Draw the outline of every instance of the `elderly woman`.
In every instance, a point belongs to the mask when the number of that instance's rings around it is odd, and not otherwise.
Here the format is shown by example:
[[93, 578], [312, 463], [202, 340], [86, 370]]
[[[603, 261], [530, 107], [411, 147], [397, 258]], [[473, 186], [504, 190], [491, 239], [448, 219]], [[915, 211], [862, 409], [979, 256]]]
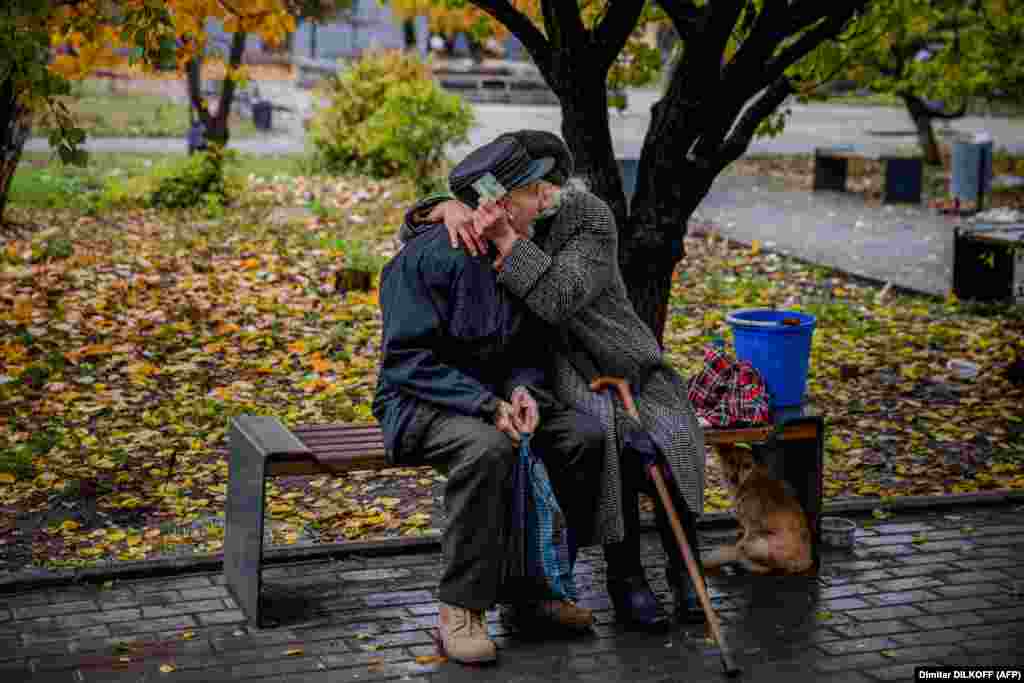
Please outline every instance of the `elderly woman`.
[[[613, 215], [607, 204], [570, 179], [574, 167], [571, 155], [559, 137], [540, 131], [522, 131], [504, 136], [517, 140], [532, 158], [553, 166], [542, 180], [512, 190], [496, 202], [480, 205], [478, 188], [471, 184], [451, 188], [456, 196], [434, 196], [421, 201], [409, 215], [422, 217], [424, 223], [444, 219], [454, 248], [460, 238], [470, 253], [486, 252], [493, 245], [499, 284], [523, 301], [537, 315], [560, 331], [561, 345], [554, 359], [555, 392], [560, 400], [600, 419], [605, 431], [605, 456], [600, 507], [590, 538], [579, 539], [582, 545], [602, 542], [608, 567], [607, 588], [619, 621], [634, 628], [663, 630], [669, 623], [645, 577], [640, 558], [638, 492], [653, 490], [638, 459], [623, 450], [624, 434], [639, 427], [648, 433], [666, 459], [675, 483], [673, 492], [691, 548], [697, 552], [694, 512], [702, 508], [704, 456], [704, 436], [688, 399], [686, 381], [666, 362], [656, 337], [631, 306], [617, 260], [617, 231]], [[658, 529], [669, 561], [668, 581], [674, 592], [676, 617], [690, 622], [703, 619], [664, 510], [656, 506]], [[642, 422], [638, 426], [614, 392], [595, 393], [588, 387], [595, 374], [628, 378]], [[408, 238], [418, 230], [414, 221], [405, 225], [399, 238]]]

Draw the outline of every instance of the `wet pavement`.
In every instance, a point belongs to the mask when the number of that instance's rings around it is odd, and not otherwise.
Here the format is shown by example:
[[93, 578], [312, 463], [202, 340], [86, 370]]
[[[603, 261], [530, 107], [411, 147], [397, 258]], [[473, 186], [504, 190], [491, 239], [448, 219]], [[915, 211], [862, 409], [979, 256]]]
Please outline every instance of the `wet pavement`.
[[[679, 627], [662, 636], [627, 633], [616, 627], [604, 587], [604, 564], [598, 548], [583, 553], [577, 571], [581, 603], [596, 610], [597, 626], [583, 637], [543, 638], [517, 632], [491, 611], [489, 628], [499, 645], [499, 663], [476, 668], [434, 661], [433, 636], [438, 606], [434, 595], [441, 559], [435, 550], [275, 566], [264, 571], [269, 614], [278, 625], [258, 630], [246, 626], [219, 573], [120, 581], [111, 586], [79, 585], [0, 595], [0, 669], [12, 681], [226, 681], [230, 680], [317, 681], [723, 681], [717, 647], [705, 641], [701, 626]], [[838, 681], [912, 680], [914, 666], [926, 664], [1024, 666], [1024, 521], [1020, 504], [899, 513], [871, 528], [871, 515], [852, 516], [860, 528], [853, 550], [824, 549], [819, 577], [713, 577], [710, 584], [729, 641], [744, 672], [739, 680]], [[656, 591], [665, 594], [664, 559], [653, 534], [645, 534], [645, 563]], [[701, 529], [702, 548], [729, 540], [734, 533]]]
[[953, 284], [954, 229], [957, 225], [970, 226], [965, 219], [940, 214], [935, 210], [921, 205], [895, 204], [879, 206], [868, 204], [861, 195], [831, 191], [789, 190], [780, 188], [780, 181], [769, 178], [724, 175], [719, 177], [692, 217], [692, 221], [713, 223], [717, 231], [731, 239], [748, 244], [758, 239], [765, 248], [800, 259], [920, 293], [945, 296]]

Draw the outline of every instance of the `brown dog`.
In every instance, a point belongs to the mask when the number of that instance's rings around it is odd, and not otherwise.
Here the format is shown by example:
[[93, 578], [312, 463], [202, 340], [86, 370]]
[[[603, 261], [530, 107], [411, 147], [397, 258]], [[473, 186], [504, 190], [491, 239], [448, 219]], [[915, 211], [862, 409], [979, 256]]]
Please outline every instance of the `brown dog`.
[[702, 563], [706, 569], [713, 570], [727, 563], [738, 563], [752, 573], [763, 574], [773, 573], [794, 574], [806, 571], [812, 567], [811, 535], [807, 518], [799, 502], [787, 492], [783, 483], [771, 477], [765, 465], [755, 463], [750, 451], [739, 447], [722, 445], [717, 447], [724, 474], [735, 494], [735, 513], [741, 532], [740, 540], [733, 546], [722, 547], [704, 555]]

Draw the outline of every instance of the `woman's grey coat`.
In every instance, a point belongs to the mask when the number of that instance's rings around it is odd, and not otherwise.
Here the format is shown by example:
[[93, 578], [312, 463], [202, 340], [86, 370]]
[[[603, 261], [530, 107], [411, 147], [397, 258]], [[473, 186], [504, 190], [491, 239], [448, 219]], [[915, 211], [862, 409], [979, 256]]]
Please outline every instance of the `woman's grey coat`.
[[[633, 396], [643, 424], [665, 456], [681, 494], [696, 515], [703, 510], [704, 436], [687, 395], [687, 382], [668, 365], [651, 329], [641, 321], [629, 300], [618, 264], [617, 232], [613, 214], [605, 202], [588, 192], [565, 186], [561, 211], [551, 219], [549, 231], [533, 240], [518, 240], [506, 260], [497, 280], [520, 298], [540, 317], [552, 325], [568, 328], [569, 334], [583, 346], [601, 375], [629, 378], [651, 373], [641, 392]], [[594, 393], [566, 354], [555, 355], [554, 389], [561, 401], [598, 417], [605, 427], [606, 441], [602, 500], [591, 543], [621, 542], [624, 532], [618, 452], [626, 429], [635, 424], [615, 392]]]

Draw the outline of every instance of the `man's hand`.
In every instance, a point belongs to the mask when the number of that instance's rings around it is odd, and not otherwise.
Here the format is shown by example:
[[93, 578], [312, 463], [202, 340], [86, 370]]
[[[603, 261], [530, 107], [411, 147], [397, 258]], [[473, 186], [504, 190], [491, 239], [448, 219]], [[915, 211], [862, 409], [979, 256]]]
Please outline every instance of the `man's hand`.
[[494, 424], [497, 429], [507, 435], [516, 443], [520, 443], [521, 439], [520, 432], [516, 425], [515, 415], [515, 411], [512, 405], [504, 401], [499, 401], [498, 407], [494, 414]]
[[536, 402], [525, 386], [515, 387], [511, 395], [511, 405], [513, 409], [513, 416], [514, 424], [519, 432], [531, 434], [535, 431], [539, 423], [539, 410]]
[[505, 258], [510, 253], [515, 242], [519, 237], [513, 228], [508, 211], [501, 203], [499, 202], [479, 206], [473, 213], [473, 231], [479, 239], [493, 241], [499, 252], [494, 264], [495, 268], [500, 269]]
[[427, 216], [427, 220], [431, 222], [443, 222], [448, 231], [452, 247], [458, 248], [460, 240], [472, 257], [487, 253], [486, 239], [478, 236], [474, 230], [474, 211], [457, 200], [447, 200], [436, 205]]

